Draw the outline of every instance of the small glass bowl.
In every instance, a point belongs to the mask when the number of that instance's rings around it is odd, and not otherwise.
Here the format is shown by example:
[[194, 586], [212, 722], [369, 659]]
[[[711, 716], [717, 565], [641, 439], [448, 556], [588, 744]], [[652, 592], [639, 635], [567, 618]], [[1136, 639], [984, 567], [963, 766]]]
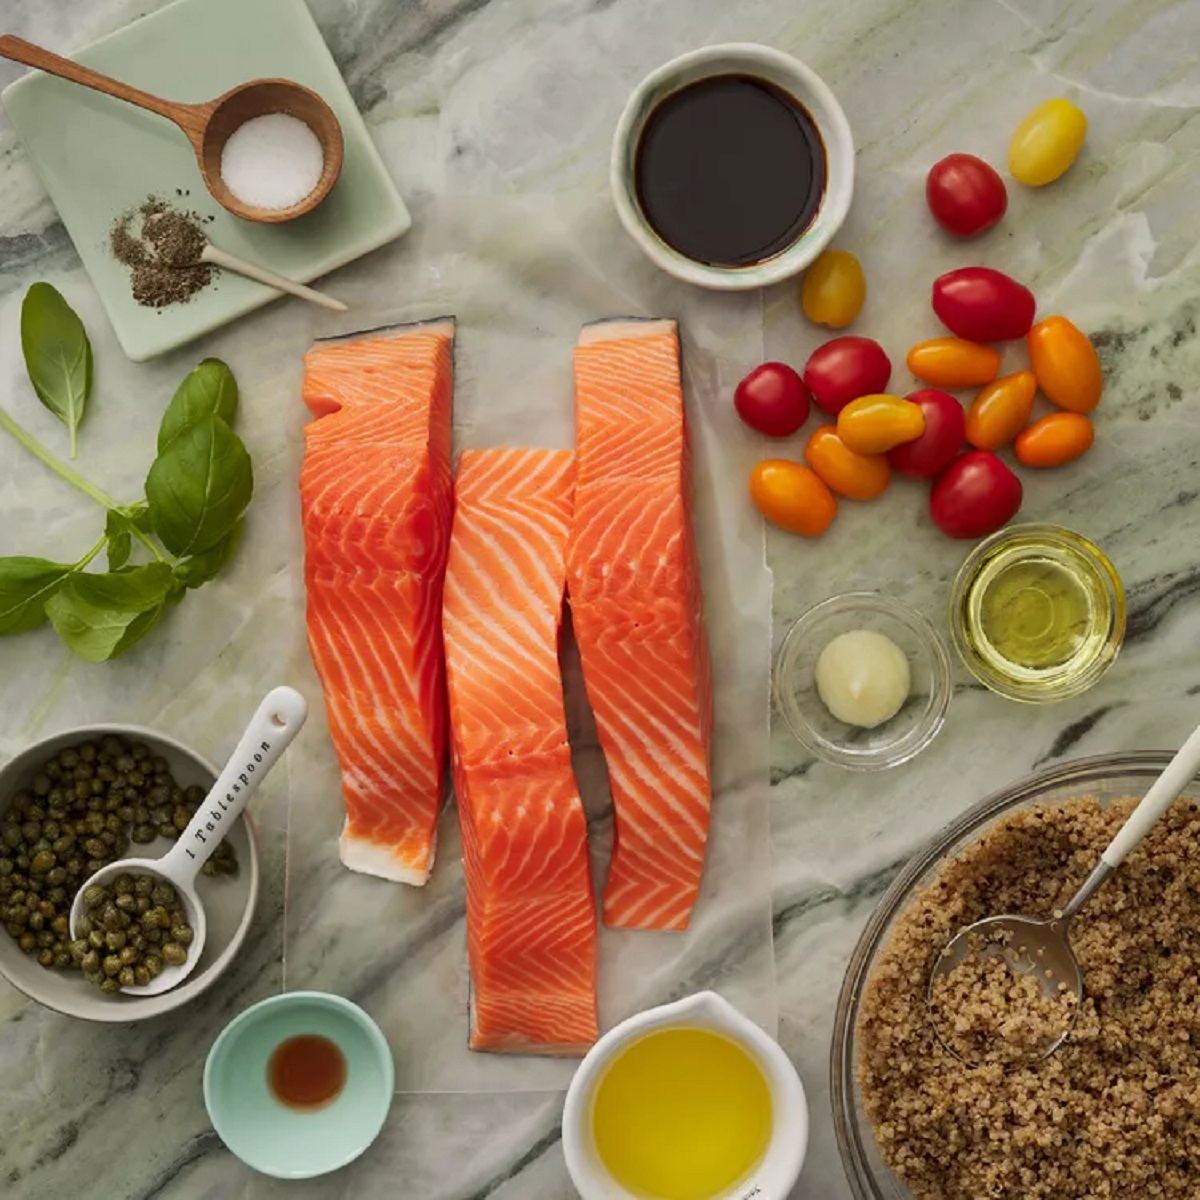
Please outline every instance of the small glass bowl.
[[[966, 668], [987, 688], [1007, 698], [1028, 703], [1050, 703], [1078, 695], [1097, 683], [1113, 664], [1122, 645], [1126, 627], [1126, 601], [1123, 585], [1111, 561], [1092, 541], [1073, 531], [1053, 524], [1030, 524], [1009, 526], [978, 544], [964, 561], [955, 578], [950, 599], [950, 627], [955, 647]], [[1026, 604], [1030, 621], [1049, 625], [1064, 614], [1066, 580], [1070, 581], [1068, 589], [1082, 605], [1084, 626], [1072, 651], [1038, 663], [1009, 661], [991, 641], [984, 613], [989, 589], [1009, 587], [1003, 602], [1007, 606]], [[1042, 582], [1015, 581], [1012, 571], [1031, 567], [1043, 573]], [[1032, 638], [1026, 644], [1035, 649]]]
[[[952, 693], [950, 659], [946, 644], [926, 618], [905, 603], [877, 592], [853, 592], [832, 597], [811, 608], [791, 626], [779, 651], [774, 670], [774, 687], [777, 705], [793, 735], [814, 754], [828, 762], [853, 770], [868, 771], [894, 767], [909, 760], [926, 747], [941, 729]], [[871, 730], [848, 725], [831, 715], [818, 695], [814, 675], [816, 662], [822, 650], [835, 636], [855, 630], [870, 630], [886, 635], [899, 646], [910, 662], [911, 692], [898, 714]]]

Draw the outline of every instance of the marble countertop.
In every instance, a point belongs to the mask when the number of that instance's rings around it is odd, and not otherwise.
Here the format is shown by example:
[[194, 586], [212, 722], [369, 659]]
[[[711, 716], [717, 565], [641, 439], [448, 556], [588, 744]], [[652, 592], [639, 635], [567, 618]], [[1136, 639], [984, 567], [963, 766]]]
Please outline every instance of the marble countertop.
[[[873, 904], [906, 857], [962, 808], [1037, 766], [1080, 754], [1176, 746], [1197, 720], [1194, 646], [1200, 636], [1200, 413], [1197, 320], [1200, 315], [1200, 5], [1194, 0], [888, 0], [728, 3], [717, 0], [310, 0], [310, 6], [413, 213], [409, 236], [324, 280], [329, 290], [390, 320], [445, 294], [471, 293], [462, 322], [506, 338], [559, 336], [561, 315], [627, 297], [630, 310], [679, 314], [704, 353], [714, 396], [765, 355], [800, 363], [822, 337], [799, 317], [793, 286], [747, 297], [701, 297], [655, 274], [625, 239], [606, 200], [608, 139], [625, 95], [647, 70], [686, 48], [722, 41], [763, 41], [804, 59], [830, 83], [845, 107], [859, 147], [856, 199], [838, 244], [858, 253], [869, 275], [870, 299], [858, 326], [894, 352], [938, 331], [924, 299], [934, 275], [977, 258], [1018, 275], [1037, 291], [1043, 311], [1065, 311], [1098, 340], [1109, 376], [1096, 449], [1078, 466], [1027, 482], [1025, 517], [1063, 521], [1099, 542], [1116, 562], [1130, 594], [1129, 639], [1114, 671], [1091, 693], [1049, 709], [1018, 707], [984, 692], [959, 668], [946, 731], [916, 762], [883, 775], [853, 776], [805, 758], [778, 723], [772, 732], [770, 825], [775, 987], [756, 998], [803, 1074], [814, 1116], [810, 1158], [792, 1200], [848, 1198], [834, 1139], [826, 1079], [830, 1031], [843, 968]], [[380, 979], [339, 957], [332, 934], [307, 937], [304, 913], [338, 902], [333, 868], [296, 852], [328, 840], [335, 817], [301, 804], [307, 780], [293, 767], [256, 802], [264, 852], [264, 899], [249, 942], [234, 968], [205, 999], [172, 1018], [102, 1030], [61, 1019], [0, 982], [0, 1195], [16, 1198], [411, 1197], [417, 1200], [570, 1200], [558, 1129], [559, 1091], [401, 1093], [379, 1142], [353, 1167], [326, 1179], [288, 1186], [254, 1175], [223, 1149], [205, 1116], [199, 1083], [206, 1048], [233, 1014], [269, 993], [313, 982], [379, 1004]], [[17, 333], [20, 297], [35, 278], [55, 281], [89, 324], [108, 406], [92, 415], [82, 465], [110, 490], [133, 490], [163, 399], [192, 362], [209, 353], [229, 360], [244, 387], [243, 436], [255, 451], [259, 483], [248, 544], [230, 575], [193, 599], [205, 636], [166, 626], [142, 655], [94, 669], [72, 661], [47, 634], [0, 642], [0, 757], [88, 713], [193, 730], [213, 758], [232, 745], [238, 713], [276, 676], [299, 668], [304, 646], [268, 635], [275, 609], [297, 603], [298, 358], [321, 319], [295, 302], [277, 304], [161, 361], [136, 367], [123, 360], [65, 233], [10, 129], [0, 118], [0, 359], [6, 404], [28, 417]], [[940, 622], [950, 580], [965, 551], [930, 527], [919, 487], [899, 486], [882, 506], [846, 506], [831, 534], [816, 545], [768, 531], [776, 642], [797, 614], [831, 593], [865, 586], [899, 594]], [[938, 235], [921, 199], [927, 165], [952, 150], [974, 151], [1001, 165], [1010, 129], [1032, 104], [1058, 94], [1077, 99], [1092, 122], [1082, 159], [1062, 182], [1039, 193], [1012, 186], [1005, 224], [968, 247]], [[156, 0], [10, 0], [6, 30], [67, 51], [158, 7]], [[406, 922], [396, 954], [412, 979], [439, 969], [462, 909], [451, 877], [419, 901], [397, 901], [393, 917]], [[47, 519], [24, 482], [35, 467], [9, 439], [0, 439], [0, 553], [51, 552], [28, 539]], [[55, 492], [53, 540], [82, 539], [86, 514]], [[386, 1001], [420, 1041], [425, 994], [401, 988]], [[473, 384], [498, 364], [485, 353], [472, 359]], [[563, 374], [532, 378], [531, 387], [563, 386]], [[748, 439], [732, 457], [758, 453]]]

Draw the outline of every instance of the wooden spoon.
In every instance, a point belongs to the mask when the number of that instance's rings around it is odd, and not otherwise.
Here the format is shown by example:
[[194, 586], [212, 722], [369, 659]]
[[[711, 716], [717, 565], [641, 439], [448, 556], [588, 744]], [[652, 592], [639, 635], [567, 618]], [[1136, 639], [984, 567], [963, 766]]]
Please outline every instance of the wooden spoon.
[[[172, 121], [183, 131], [194, 149], [204, 183], [214, 198], [231, 213], [249, 220], [271, 223], [285, 222], [311, 211], [325, 198], [338, 178], [342, 166], [344, 149], [342, 131], [334, 113], [319, 95], [298, 83], [281, 79], [260, 79], [241, 84], [205, 104], [185, 104], [166, 100], [111, 78], [15, 36], [4, 35], [0, 37], [0, 55], [133, 104]], [[311, 193], [295, 205], [282, 209], [266, 209], [243, 203], [226, 186], [220, 172], [222, 151], [230, 135], [248, 119], [281, 111], [302, 120], [319, 139], [323, 156], [323, 172]]]

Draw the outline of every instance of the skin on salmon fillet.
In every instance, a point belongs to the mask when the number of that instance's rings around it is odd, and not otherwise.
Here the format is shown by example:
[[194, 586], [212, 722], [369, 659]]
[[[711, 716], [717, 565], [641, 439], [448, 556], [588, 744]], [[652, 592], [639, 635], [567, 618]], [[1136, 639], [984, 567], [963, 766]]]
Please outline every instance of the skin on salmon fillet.
[[498, 449], [463, 453], [456, 481], [456, 506], [445, 585], [444, 618], [453, 768], [464, 854], [471, 989], [471, 1049], [517, 1053], [582, 1054], [597, 1036], [596, 991], [597, 923], [584, 811], [571, 766], [558, 653], [566, 575], [565, 550], [572, 514], [573, 456], [569, 451]]
[[300, 477], [309, 647], [324, 693], [329, 726], [341, 770], [346, 821], [340, 840], [340, 859], [353, 870], [415, 885], [425, 884], [434, 861], [437, 819], [444, 793], [446, 748], [445, 674], [440, 620], [443, 582], [453, 508], [450, 462], [454, 321], [447, 319], [319, 343], [304, 356], [303, 398], [316, 418], [305, 427], [305, 455]]
[[674, 321], [604, 321], [584, 328], [574, 355], [577, 435], [575, 514], [568, 549], [568, 590], [585, 683], [609, 772], [615, 811], [615, 841], [604, 896], [604, 921], [613, 926], [655, 930], [685, 930], [699, 892], [709, 826], [711, 787], [710, 747], [712, 720], [710, 669], [692, 521], [690, 465], [680, 375], [678, 332]]

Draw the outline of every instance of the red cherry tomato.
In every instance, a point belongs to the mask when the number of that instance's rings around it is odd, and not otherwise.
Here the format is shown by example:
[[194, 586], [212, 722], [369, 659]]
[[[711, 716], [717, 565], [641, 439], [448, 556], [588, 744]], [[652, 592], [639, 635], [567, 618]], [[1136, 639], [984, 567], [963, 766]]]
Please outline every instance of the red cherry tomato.
[[1020, 480], [996, 455], [986, 451], [971, 451], [958, 459], [938, 477], [930, 493], [930, 514], [935, 524], [950, 537], [964, 539], [978, 538], [994, 532], [1012, 519], [1020, 508], [1024, 492]]
[[926, 479], [935, 477], [953, 462], [962, 448], [965, 436], [965, 415], [959, 400], [947, 393], [937, 389], [920, 389], [909, 394], [906, 399], [920, 407], [925, 417], [925, 432], [915, 440], [895, 447], [887, 455], [891, 466], [910, 478]]
[[926, 199], [934, 218], [947, 231], [960, 237], [971, 237], [992, 227], [1003, 217], [1007, 207], [1007, 192], [1002, 178], [988, 163], [973, 155], [957, 153], [943, 158], [929, 170], [926, 185]]
[[794, 368], [780, 362], [766, 362], [753, 370], [736, 386], [734, 404], [741, 419], [752, 429], [767, 436], [779, 438], [789, 436], [797, 431], [809, 415], [811, 400], [809, 391]]
[[857, 336], [844, 336], [828, 341], [814, 351], [805, 365], [803, 379], [817, 405], [835, 417], [845, 405], [861, 396], [885, 392], [891, 373], [891, 363], [879, 343], [871, 339]]
[[965, 267], [946, 273], [935, 280], [932, 289], [932, 306], [939, 319], [958, 337], [975, 342], [997, 342], [1025, 337], [1032, 325], [1036, 307], [1035, 297], [1030, 290], [1003, 273], [986, 267]]

